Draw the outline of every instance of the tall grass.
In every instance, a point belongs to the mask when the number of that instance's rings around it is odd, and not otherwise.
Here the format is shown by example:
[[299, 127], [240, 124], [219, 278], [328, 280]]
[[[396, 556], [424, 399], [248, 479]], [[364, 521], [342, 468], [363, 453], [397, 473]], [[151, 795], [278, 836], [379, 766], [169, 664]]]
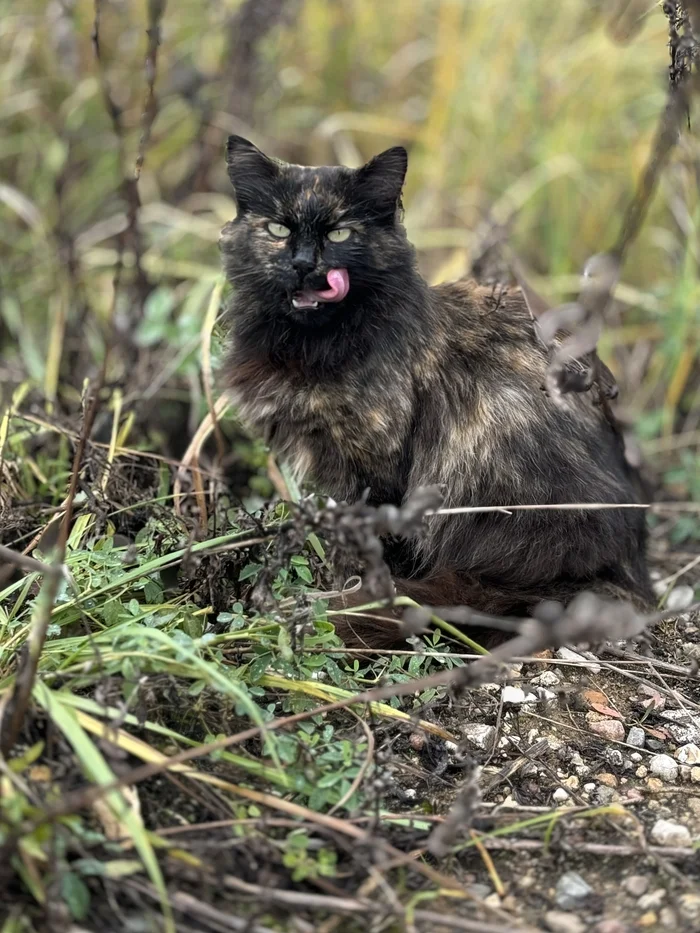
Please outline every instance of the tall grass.
[[[275, 154], [301, 160], [357, 163], [387, 145], [404, 142], [412, 151], [406, 199], [408, 232], [419, 247], [422, 266], [432, 278], [466, 273], [485, 219], [511, 223], [511, 241], [554, 298], [570, 287], [585, 258], [614, 241], [622, 210], [647, 155], [655, 122], [664, 100], [667, 57], [664, 16], [652, 6], [640, 33], [626, 46], [612, 42], [599, 6], [576, 0], [561, 4], [530, 0], [515, 7], [507, 0], [433, 0], [395, 5], [359, 0], [303, 0], [259, 40], [252, 124], [241, 121], [229, 80], [237, 3], [180, 3], [165, 12], [157, 80], [160, 107], [141, 180], [143, 267], [152, 284], [167, 288], [167, 299], [149, 304], [152, 320], [136, 341], [172, 340], [185, 355], [209, 284], [218, 272], [217, 230], [234, 211], [221, 154], [227, 132], [247, 133]], [[75, 358], [100, 358], [106, 337], [118, 233], [127, 221], [119, 188], [123, 171], [132, 172], [144, 98], [146, 2], [101, 3], [100, 40], [106, 78], [124, 117], [126, 165], [118, 165], [118, 148], [104, 104], [91, 40], [93, 0], [77, 0], [70, 13], [62, 4], [29, 0], [22, 8], [8, 7], [0, 29], [0, 238], [3, 274], [0, 314], [6, 330], [4, 352], [53, 397]], [[696, 142], [687, 135], [656, 198], [647, 224], [624, 269], [625, 314], [609, 321], [615, 332], [603, 349], [645, 338], [645, 363], [629, 374], [624, 349], [615, 358], [622, 379], [628, 375], [643, 405], [673, 425], [690, 378], [688, 343], [697, 350], [697, 293], [691, 244], [697, 216]], [[131, 308], [117, 308], [123, 326], [136, 326]]]

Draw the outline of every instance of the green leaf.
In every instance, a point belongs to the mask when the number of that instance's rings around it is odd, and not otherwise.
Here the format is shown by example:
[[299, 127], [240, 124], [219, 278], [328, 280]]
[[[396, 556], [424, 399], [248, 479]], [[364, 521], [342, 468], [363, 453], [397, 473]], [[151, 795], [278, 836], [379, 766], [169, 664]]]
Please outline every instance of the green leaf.
[[155, 580], [148, 579], [145, 584], [144, 589], [144, 597], [148, 603], [154, 604], [158, 604], [162, 601], [163, 595], [163, 591], [160, 585]]
[[263, 568], [263, 564], [254, 563], [250, 563], [241, 570], [238, 578], [240, 582], [255, 578]]
[[317, 787], [320, 789], [327, 789], [332, 787], [342, 780], [343, 775], [336, 773], [323, 775], [317, 783]]
[[297, 575], [301, 580], [310, 585], [313, 583], [313, 576], [309, 568], [305, 566], [296, 566], [295, 571]]
[[41, 754], [44, 748], [44, 742], [40, 740], [24, 752], [21, 756], [11, 759], [8, 763], [10, 770], [14, 773], [20, 773], [32, 764]]
[[72, 872], [67, 872], [61, 876], [61, 894], [62, 898], [67, 905], [74, 919], [79, 921], [86, 918], [90, 907], [90, 892], [86, 885], [78, 875]]

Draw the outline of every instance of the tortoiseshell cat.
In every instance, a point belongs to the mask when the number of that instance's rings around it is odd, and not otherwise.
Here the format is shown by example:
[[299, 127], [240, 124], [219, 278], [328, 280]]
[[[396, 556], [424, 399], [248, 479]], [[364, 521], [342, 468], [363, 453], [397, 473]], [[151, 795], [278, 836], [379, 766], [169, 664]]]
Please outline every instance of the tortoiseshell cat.
[[[227, 144], [227, 164], [238, 207], [237, 218], [223, 227], [221, 245], [226, 271], [234, 289], [231, 350], [226, 365], [227, 379], [243, 418], [315, 488], [340, 500], [354, 501], [369, 489], [369, 502], [399, 504], [417, 487], [439, 483], [446, 489], [445, 506], [563, 503], [636, 503], [635, 477], [626, 463], [619, 434], [589, 393], [571, 393], [558, 405], [541, 390], [548, 361], [519, 288], [497, 293], [468, 281], [429, 287], [417, 270], [414, 252], [401, 221], [401, 195], [407, 164], [407, 152], [398, 146], [381, 153], [361, 168], [292, 166], [269, 158], [247, 140], [232, 135]], [[402, 560], [386, 555], [399, 591], [432, 606], [462, 604], [495, 614], [522, 614], [544, 598], [568, 599], [585, 587], [627, 596], [644, 606], [654, 600], [645, 562], [645, 517], [642, 509], [530, 511], [431, 517], [424, 538], [406, 543]], [[375, 644], [396, 641], [397, 625], [388, 619], [353, 634]]]

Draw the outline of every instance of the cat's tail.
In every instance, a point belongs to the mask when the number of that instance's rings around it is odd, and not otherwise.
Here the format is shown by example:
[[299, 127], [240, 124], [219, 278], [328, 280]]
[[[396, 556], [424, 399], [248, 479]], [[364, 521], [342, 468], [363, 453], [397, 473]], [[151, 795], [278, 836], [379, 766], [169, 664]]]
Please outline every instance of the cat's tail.
[[[556, 581], [530, 590], [522, 587], [509, 587], [466, 579], [452, 571], [437, 571], [421, 579], [395, 579], [396, 596], [406, 596], [420, 604], [434, 608], [463, 606], [482, 614], [505, 619], [509, 623], [500, 628], [495, 624], [461, 626], [475, 640], [485, 647], [493, 647], [513, 633], [513, 623], [530, 615], [533, 608], [544, 600], [554, 600], [566, 604], [585, 589], [609, 599], [629, 601], [642, 611], [650, 609], [650, 592], [630, 581], [618, 582], [599, 580], [586, 585], [577, 581]], [[347, 647], [385, 649], [405, 645], [406, 633], [401, 621], [404, 607], [389, 607], [381, 609], [375, 609], [361, 615], [350, 613], [334, 617], [336, 632]], [[349, 609], [369, 603], [373, 599], [362, 588], [352, 594], [339, 597], [333, 601], [333, 609]]]

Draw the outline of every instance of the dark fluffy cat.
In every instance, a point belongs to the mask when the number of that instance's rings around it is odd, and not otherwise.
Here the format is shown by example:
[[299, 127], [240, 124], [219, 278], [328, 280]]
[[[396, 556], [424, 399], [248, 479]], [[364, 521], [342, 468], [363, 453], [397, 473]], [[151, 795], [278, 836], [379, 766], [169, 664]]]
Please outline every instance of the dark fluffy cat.
[[[343, 167], [304, 167], [276, 162], [239, 136], [228, 140], [227, 163], [238, 207], [237, 218], [223, 227], [221, 245], [226, 271], [235, 291], [227, 379], [243, 417], [316, 488], [341, 500], [355, 500], [369, 489], [369, 502], [399, 504], [416, 487], [438, 483], [446, 488], [446, 506], [584, 502], [636, 503], [635, 478], [625, 462], [620, 436], [589, 393], [568, 394], [559, 406], [541, 390], [548, 361], [519, 288], [496, 293], [468, 281], [429, 287], [417, 270], [414, 252], [401, 223], [401, 192], [408, 160], [404, 148], [390, 148], [356, 171]], [[653, 598], [645, 562], [645, 521], [643, 509], [495, 513], [431, 517], [423, 539], [407, 543], [401, 562], [386, 555], [392, 571], [409, 577], [396, 580], [397, 590], [430, 605], [466, 605], [496, 614], [522, 614], [545, 597], [567, 600], [584, 587], [613, 592], [647, 605]], [[388, 620], [358, 634], [376, 643], [396, 640], [396, 625]]]

